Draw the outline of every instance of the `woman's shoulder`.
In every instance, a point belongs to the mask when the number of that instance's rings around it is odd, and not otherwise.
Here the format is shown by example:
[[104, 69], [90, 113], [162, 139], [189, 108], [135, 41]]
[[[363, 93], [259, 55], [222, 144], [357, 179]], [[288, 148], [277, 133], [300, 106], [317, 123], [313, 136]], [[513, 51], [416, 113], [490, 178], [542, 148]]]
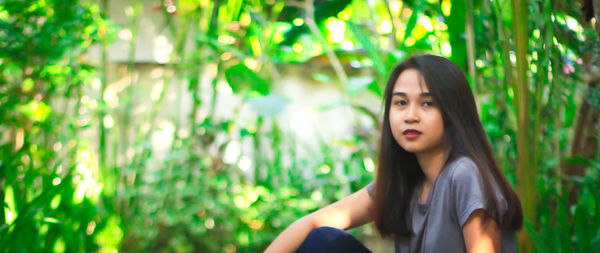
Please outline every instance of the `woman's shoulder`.
[[446, 169], [448, 170], [447, 173], [449, 180], [453, 182], [469, 182], [475, 179], [480, 177], [480, 173], [478, 168], [474, 161], [469, 157], [463, 156], [455, 159], [449, 163]]
[[471, 196], [475, 196], [480, 199], [484, 199], [484, 190], [489, 189], [493, 191], [502, 213], [507, 210], [507, 203], [505, 198], [499, 188], [497, 183], [493, 178], [490, 183], [491, 188], [486, 188], [484, 185], [485, 184], [479, 168], [472, 158], [468, 157], [459, 157], [450, 163], [448, 168], [449, 170], [448, 176], [450, 183], [449, 183], [451, 190], [455, 194], [466, 194]]

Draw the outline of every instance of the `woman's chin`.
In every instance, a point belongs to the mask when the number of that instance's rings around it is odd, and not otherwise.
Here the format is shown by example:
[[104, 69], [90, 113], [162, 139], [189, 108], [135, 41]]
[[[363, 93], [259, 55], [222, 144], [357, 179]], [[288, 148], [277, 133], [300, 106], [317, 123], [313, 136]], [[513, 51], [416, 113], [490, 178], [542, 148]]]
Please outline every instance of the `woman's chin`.
[[410, 153], [416, 154], [421, 152], [423, 151], [422, 147], [418, 147], [414, 145], [401, 145], [402, 148], [406, 151]]

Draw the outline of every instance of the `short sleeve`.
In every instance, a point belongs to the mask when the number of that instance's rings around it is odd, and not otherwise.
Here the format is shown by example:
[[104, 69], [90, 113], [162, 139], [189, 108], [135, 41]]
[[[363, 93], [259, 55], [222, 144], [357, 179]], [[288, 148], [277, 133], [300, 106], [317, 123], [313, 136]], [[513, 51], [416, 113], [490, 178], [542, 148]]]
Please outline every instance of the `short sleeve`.
[[370, 197], [372, 198], [374, 197], [374, 193], [375, 181], [373, 181], [369, 183], [366, 187], [366, 189]]
[[[460, 227], [462, 228], [472, 213], [476, 210], [481, 209], [488, 210], [484, 193], [485, 189], [478, 169], [473, 161], [467, 158], [464, 158], [459, 161], [454, 169], [452, 177], [452, 194], [456, 213]], [[502, 210], [502, 206], [500, 206], [500, 210]]]

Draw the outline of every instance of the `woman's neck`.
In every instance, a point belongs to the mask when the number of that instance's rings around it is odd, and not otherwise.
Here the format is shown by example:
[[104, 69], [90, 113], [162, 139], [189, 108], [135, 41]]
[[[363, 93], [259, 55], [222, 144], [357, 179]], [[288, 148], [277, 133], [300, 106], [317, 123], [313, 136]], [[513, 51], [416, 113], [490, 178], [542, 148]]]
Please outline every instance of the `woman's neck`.
[[430, 152], [415, 154], [421, 168], [425, 175], [425, 179], [424, 184], [428, 186], [432, 186], [435, 181], [443, 168], [451, 150], [446, 150], [440, 149], [442, 150], [437, 150], [433, 152]]

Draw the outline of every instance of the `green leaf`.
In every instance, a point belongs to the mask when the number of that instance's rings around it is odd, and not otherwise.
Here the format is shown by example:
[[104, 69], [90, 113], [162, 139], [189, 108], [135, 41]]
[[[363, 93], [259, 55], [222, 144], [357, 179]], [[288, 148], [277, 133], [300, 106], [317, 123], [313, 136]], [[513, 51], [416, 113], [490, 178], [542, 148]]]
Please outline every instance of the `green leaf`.
[[590, 166], [591, 164], [591, 162], [587, 159], [583, 157], [579, 156], [569, 156], [571, 157], [566, 157], [562, 160], [565, 162], [570, 164], [577, 165]]
[[23, 73], [22, 69], [16, 64], [6, 63], [5, 62], [4, 67], [2, 73], [7, 82], [15, 82], [21, 78]]
[[351, 22], [348, 22], [349, 26], [352, 32], [358, 41], [364, 48], [367, 54], [372, 61], [374, 66], [375, 70], [380, 78], [385, 78], [387, 75], [387, 68], [383, 60], [382, 60], [380, 51], [376, 45], [372, 43], [368, 36], [361, 26], [358, 25]]
[[330, 76], [326, 74], [318, 72], [314, 72], [316, 73], [313, 73], [313, 79], [315, 79], [317, 81], [324, 83], [330, 83], [332, 80]]
[[322, 112], [331, 110], [346, 106], [347, 105], [349, 105], [344, 101], [333, 101], [329, 103], [321, 106], [318, 106], [316, 109], [317, 111]]
[[49, 223], [56, 224], [61, 223], [58, 219], [51, 217], [44, 217], [43, 220], [44, 222]]
[[21, 84], [21, 88], [23, 92], [27, 92], [31, 90], [34, 86], [34, 82], [33, 79], [30, 78], [26, 78]]
[[32, 120], [38, 122], [44, 122], [51, 111], [52, 111], [50, 107], [43, 102], [41, 101], [37, 101], [33, 100], [28, 103], [24, 105], [17, 106], [17, 110], [25, 115]]
[[383, 98], [383, 91], [378, 83], [379, 82], [374, 81], [369, 84], [368, 89], [378, 96], [378, 97]]
[[[353, 96], [360, 93], [361, 92], [372, 86], [375, 82], [373, 78], [369, 76], [365, 76], [361, 77], [350, 77], [349, 80], [347, 90], [348, 95]], [[375, 86], [377, 86], [376, 83]]]
[[238, 64], [233, 66], [232, 66], [225, 70], [225, 76], [227, 81], [232, 89], [233, 93], [246, 95], [247, 92], [253, 91], [258, 93], [262, 95], [267, 95], [269, 92], [269, 84], [256, 73], [243, 64]]
[[465, 1], [452, 1], [451, 12], [447, 20], [449, 40], [451, 47], [452, 51], [451, 56], [451, 60], [461, 68], [466, 66], [467, 55], [467, 51], [465, 35], [466, 14], [465, 11], [466, 10]]
[[406, 26], [405, 33], [403, 39], [402, 46], [404, 49], [405, 45], [406, 39], [411, 35], [412, 31], [416, 25], [418, 19], [418, 15], [422, 12], [426, 1], [424, 0], [418, 0], [417, 4], [412, 10], [411, 16], [410, 16]]
[[279, 95], [275, 94], [271, 94], [255, 98], [249, 98], [248, 101], [251, 106], [259, 115], [274, 118], [283, 112], [286, 106], [286, 99]]
[[218, 53], [221, 51], [225, 52], [229, 52], [236, 58], [240, 59], [244, 59], [249, 57], [251, 57], [238, 49], [238, 48], [227, 45], [220, 42], [216, 39], [212, 37], [208, 36], [204, 34], [197, 34], [195, 37], [196, 41], [200, 44], [206, 44], [210, 46], [214, 51]]

